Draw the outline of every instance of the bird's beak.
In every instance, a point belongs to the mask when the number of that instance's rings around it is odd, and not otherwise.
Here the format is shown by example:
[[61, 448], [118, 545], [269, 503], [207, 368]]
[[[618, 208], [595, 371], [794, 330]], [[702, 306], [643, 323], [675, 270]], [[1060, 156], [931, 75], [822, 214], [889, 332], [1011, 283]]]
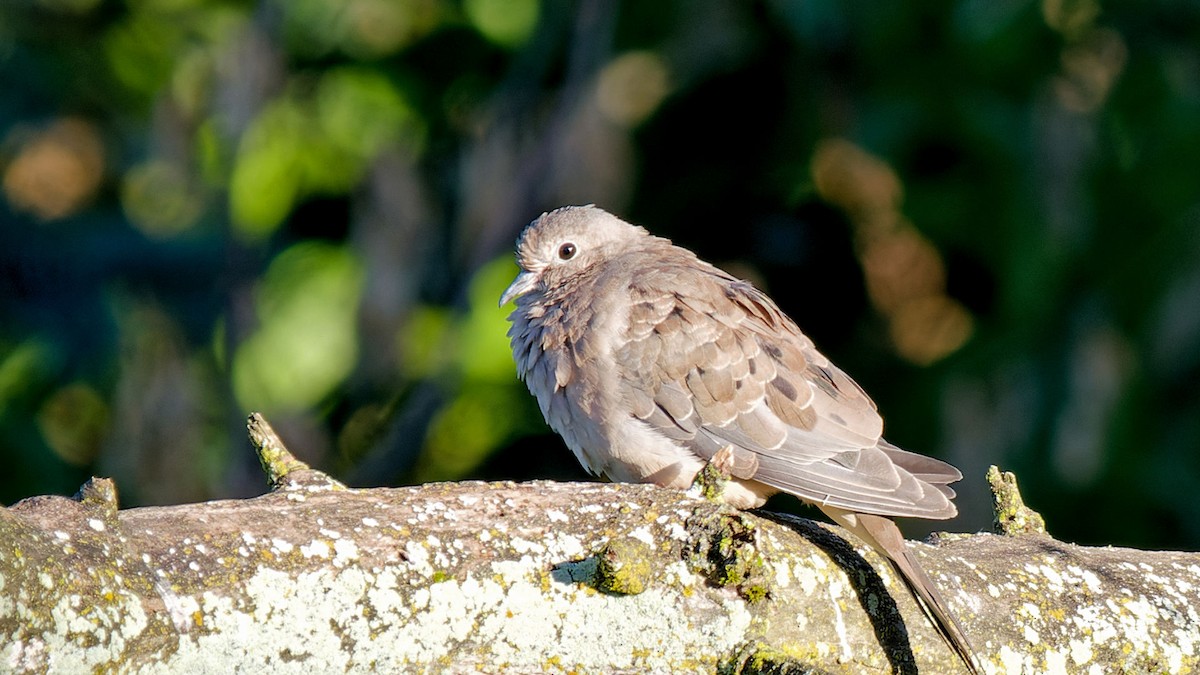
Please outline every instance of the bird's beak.
[[501, 307], [533, 290], [540, 278], [534, 272], [522, 271], [514, 280], [503, 293], [500, 299], [499, 304]]

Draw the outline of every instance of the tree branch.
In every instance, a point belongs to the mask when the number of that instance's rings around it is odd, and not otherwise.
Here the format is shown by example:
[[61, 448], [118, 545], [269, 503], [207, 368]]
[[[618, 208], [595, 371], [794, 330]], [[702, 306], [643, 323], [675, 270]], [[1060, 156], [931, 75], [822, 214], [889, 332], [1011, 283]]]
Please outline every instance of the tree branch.
[[[276, 488], [259, 498], [118, 511], [112, 482], [94, 478], [76, 498], [36, 497], [0, 511], [0, 668], [21, 672], [226, 672], [562, 671], [958, 673], [962, 668], [881, 558], [848, 543], [837, 528], [790, 516], [741, 512], [681, 493], [643, 485], [473, 482], [390, 489], [351, 490], [293, 460], [261, 418], [252, 418], [256, 444]], [[1200, 554], [1072, 546], [1038, 533], [1009, 536], [979, 534], [912, 546], [972, 639], [988, 672], [1186, 672], [1197, 667], [1200, 641]]]

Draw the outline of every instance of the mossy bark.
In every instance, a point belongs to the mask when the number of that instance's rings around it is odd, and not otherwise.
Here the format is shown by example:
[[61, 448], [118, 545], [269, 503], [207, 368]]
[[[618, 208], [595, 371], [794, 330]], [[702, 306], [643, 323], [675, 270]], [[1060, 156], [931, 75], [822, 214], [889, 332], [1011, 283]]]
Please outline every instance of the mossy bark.
[[[957, 673], [961, 667], [881, 559], [844, 541], [837, 529], [799, 519], [739, 513], [717, 504], [646, 486], [585, 484], [439, 484], [399, 489], [331, 490], [316, 482], [299, 481], [256, 499], [113, 511], [101, 504], [52, 497], [31, 499], [0, 512], [0, 669], [21, 672], [340, 672], [417, 670], [612, 671], [908, 672]], [[914, 547], [973, 640], [989, 672], [1186, 672], [1196, 667], [1200, 636], [1200, 555], [1071, 546], [1042, 535], [1004, 536], [985, 534]]]
[[[267, 469], [275, 489], [257, 499], [118, 510], [113, 484], [96, 479], [74, 499], [40, 496], [0, 510], [0, 671], [169, 673], [472, 672], [585, 672], [960, 673], [962, 668], [886, 564], [836, 528], [793, 517], [739, 512], [708, 500], [650, 486], [552, 483], [455, 483], [391, 489], [351, 490], [290, 459], [284, 448], [256, 441], [273, 450]], [[1197, 669], [1200, 634], [1200, 554], [1077, 547], [1029, 531], [1018, 535], [979, 534], [912, 546], [975, 645], [988, 673], [1186, 673]]]

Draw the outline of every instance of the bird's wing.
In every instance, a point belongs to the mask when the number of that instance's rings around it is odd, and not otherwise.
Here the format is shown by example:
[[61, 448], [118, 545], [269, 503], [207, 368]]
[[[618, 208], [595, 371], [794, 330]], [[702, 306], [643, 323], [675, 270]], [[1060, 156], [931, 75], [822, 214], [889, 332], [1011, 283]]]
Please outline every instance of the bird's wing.
[[865, 513], [947, 519], [956, 513], [949, 484], [962, 476], [949, 464], [901, 450], [882, 440], [882, 420], [869, 396], [850, 378], [827, 360], [771, 300], [750, 285], [695, 259], [685, 259], [649, 267], [634, 275], [630, 284], [631, 303], [626, 328], [614, 354], [624, 402], [635, 417], [707, 459], [727, 444], [734, 447], [733, 476], [755, 480], [814, 502]]

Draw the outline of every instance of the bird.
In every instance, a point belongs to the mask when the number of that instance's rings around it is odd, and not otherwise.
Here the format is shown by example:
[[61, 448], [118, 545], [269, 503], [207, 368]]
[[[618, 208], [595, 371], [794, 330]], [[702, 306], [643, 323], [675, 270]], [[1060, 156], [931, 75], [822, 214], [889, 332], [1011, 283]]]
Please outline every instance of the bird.
[[508, 332], [518, 373], [537, 401], [544, 418], [589, 473], [618, 482], [647, 483], [686, 491], [699, 471], [718, 454], [730, 476], [721, 499], [740, 510], [761, 507], [769, 496], [782, 491], [809, 503], [884, 556], [897, 571], [940, 634], [972, 674], [980, 672], [974, 649], [935, 585], [910, 550], [892, 517], [947, 519], [957, 515], [951, 484], [963, 478], [960, 471], [946, 462], [903, 450], [883, 439], [883, 421], [874, 402], [858, 384], [825, 357], [765, 293], [677, 246], [594, 205], [562, 207], [542, 214], [522, 230], [515, 249], [520, 272], [499, 298], [501, 307], [515, 301]]

